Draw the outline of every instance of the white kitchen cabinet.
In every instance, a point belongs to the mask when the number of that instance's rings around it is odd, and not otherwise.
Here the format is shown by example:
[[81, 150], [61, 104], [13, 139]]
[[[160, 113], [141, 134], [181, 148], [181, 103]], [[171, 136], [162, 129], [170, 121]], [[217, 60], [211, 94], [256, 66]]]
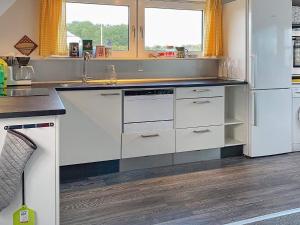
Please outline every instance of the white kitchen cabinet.
[[224, 97], [225, 91], [224, 87], [196, 87], [194, 88], [180, 88], [176, 89], [176, 110], [175, 114], [176, 122], [175, 120], [176, 128], [176, 152], [184, 152], [201, 150], [224, 147], [225, 141], [224, 127], [225, 117], [225, 104]]
[[122, 94], [121, 90], [85, 90], [83, 91], [64, 91], [59, 93], [60, 96], [66, 108], [67, 114], [61, 118], [61, 126], [60, 130], [61, 136], [60, 166], [68, 165], [88, 163], [102, 161], [121, 159], [121, 143], [122, 121]]
[[224, 87], [222, 86], [218, 86], [220, 87], [196, 87], [178, 88], [176, 90], [176, 99], [194, 98], [207, 97], [205, 98], [212, 97], [220, 97], [224, 96]]
[[214, 98], [204, 98], [188, 99], [184, 99], [176, 100], [176, 128], [187, 128], [203, 126], [218, 125], [224, 125], [224, 97], [216, 97]]
[[176, 152], [180, 152], [193, 151], [224, 147], [224, 126], [211, 126], [207, 127], [202, 127], [183, 129], [177, 129], [176, 132]]
[[157, 131], [149, 132], [127, 133], [123, 133], [123, 138], [122, 158], [130, 158], [147, 156], [165, 154], [171, 153], [175, 153], [175, 131], [173, 130], [163, 131], [159, 130]]
[[164, 154], [175, 153], [175, 133], [173, 121], [160, 121], [158, 122], [148, 122], [140, 123], [124, 124], [124, 132], [122, 135], [122, 158], [130, 158], [147, 156]]
[[[34, 153], [25, 168], [25, 197], [27, 206], [35, 210], [36, 214], [36, 225], [59, 225], [59, 151], [58, 147], [59, 136], [58, 132], [59, 122], [57, 117], [53, 116], [54, 117], [38, 117], [28, 118], [6, 119], [0, 119], [0, 153], [5, 141], [6, 132], [3, 128], [6, 126], [43, 123], [54, 123], [53, 127], [37, 128], [17, 130], [26, 135], [34, 141], [38, 148]], [[20, 189], [14, 200], [9, 206], [9, 207], [0, 212], [0, 225], [9, 225], [13, 224], [12, 217], [13, 213], [21, 206], [21, 189]]]
[[243, 85], [238, 85], [234, 86], [226, 86], [225, 89], [225, 145], [226, 147], [239, 145], [243, 145], [247, 143], [248, 134], [247, 130], [248, 116], [248, 90], [247, 86]]

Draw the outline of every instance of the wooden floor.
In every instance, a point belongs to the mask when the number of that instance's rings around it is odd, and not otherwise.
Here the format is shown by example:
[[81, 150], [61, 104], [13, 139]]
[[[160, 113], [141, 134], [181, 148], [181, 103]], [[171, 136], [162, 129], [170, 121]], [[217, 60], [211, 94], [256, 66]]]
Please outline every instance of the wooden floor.
[[207, 224], [216, 225], [228, 223], [295, 208], [300, 208], [300, 153], [294, 153], [285, 155], [255, 159], [233, 158], [192, 164], [135, 171], [96, 177], [75, 183], [61, 185], [61, 225], [148, 225], [152, 224], [167, 225], [203, 225]]

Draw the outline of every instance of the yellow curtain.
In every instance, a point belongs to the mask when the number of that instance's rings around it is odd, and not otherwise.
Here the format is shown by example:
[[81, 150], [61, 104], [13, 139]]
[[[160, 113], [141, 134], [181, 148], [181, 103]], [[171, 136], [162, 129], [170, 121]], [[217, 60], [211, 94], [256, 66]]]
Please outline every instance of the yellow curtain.
[[223, 56], [223, 52], [222, 21], [222, 0], [207, 0], [206, 2], [205, 13], [205, 27], [204, 52], [204, 56], [212, 57], [213, 56]]
[[65, 0], [40, 0], [40, 23], [39, 46], [39, 52], [41, 56], [45, 57], [53, 55], [67, 55], [67, 42], [66, 15], [65, 11], [66, 7], [66, 3]]

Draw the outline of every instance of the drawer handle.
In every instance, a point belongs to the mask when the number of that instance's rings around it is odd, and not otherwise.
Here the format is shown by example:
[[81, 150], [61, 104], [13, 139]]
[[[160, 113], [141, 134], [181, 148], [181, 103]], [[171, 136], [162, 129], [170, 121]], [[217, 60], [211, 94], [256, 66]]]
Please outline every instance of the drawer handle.
[[101, 96], [116, 96], [120, 95], [120, 93], [101, 93]]
[[210, 101], [195, 101], [192, 103], [197, 104], [208, 104], [212, 102]]
[[150, 138], [157, 137], [160, 135], [158, 134], [150, 134], [148, 135], [141, 135], [142, 138]]
[[193, 92], [202, 93], [206, 92], [210, 92], [212, 90], [208, 89], [197, 89], [193, 90]]
[[197, 134], [202, 134], [212, 132], [208, 129], [204, 130], [194, 130], [193, 132]]

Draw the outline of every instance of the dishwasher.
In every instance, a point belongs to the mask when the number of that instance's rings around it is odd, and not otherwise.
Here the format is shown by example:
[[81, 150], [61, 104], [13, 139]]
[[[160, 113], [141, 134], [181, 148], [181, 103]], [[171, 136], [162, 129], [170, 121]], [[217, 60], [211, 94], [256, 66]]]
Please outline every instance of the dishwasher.
[[122, 158], [130, 158], [139, 157], [162, 154], [175, 153], [175, 140], [174, 117], [174, 89], [145, 89], [141, 90], [124, 90], [123, 122], [122, 145]]
[[128, 90], [124, 91], [124, 124], [131, 123], [149, 122], [160, 121], [172, 121], [174, 117], [174, 89], [154, 89], [150, 90]]

